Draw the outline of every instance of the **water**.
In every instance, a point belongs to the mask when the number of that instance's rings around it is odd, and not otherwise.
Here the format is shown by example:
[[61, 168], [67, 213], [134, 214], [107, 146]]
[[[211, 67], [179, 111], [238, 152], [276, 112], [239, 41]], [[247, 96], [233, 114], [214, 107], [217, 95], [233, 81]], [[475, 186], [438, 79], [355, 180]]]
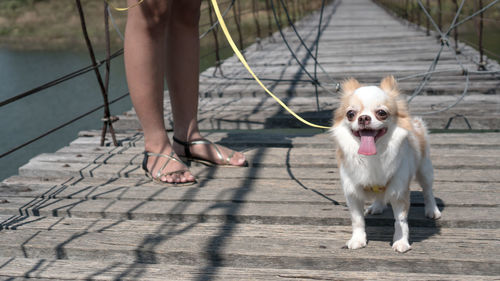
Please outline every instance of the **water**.
[[[93, 70], [83, 75], [33, 95], [0, 108], [0, 154], [41, 134], [102, 104], [102, 98]], [[91, 64], [88, 54], [83, 52], [59, 51], [14, 51], [0, 48], [0, 101], [1, 101]], [[76, 138], [79, 131], [91, 129], [100, 129], [102, 125], [103, 109], [88, 116], [7, 156], [0, 158], [0, 180], [12, 175], [17, 174], [18, 168], [40, 153], [48, 153], [53, 152], [66, 145]], [[127, 92], [123, 60], [122, 56], [114, 59], [111, 65], [110, 88], [109, 96], [111, 100]], [[110, 106], [112, 115], [118, 115], [128, 110], [132, 107], [129, 96]], [[103, 54], [97, 54], [98, 58], [103, 58]]]

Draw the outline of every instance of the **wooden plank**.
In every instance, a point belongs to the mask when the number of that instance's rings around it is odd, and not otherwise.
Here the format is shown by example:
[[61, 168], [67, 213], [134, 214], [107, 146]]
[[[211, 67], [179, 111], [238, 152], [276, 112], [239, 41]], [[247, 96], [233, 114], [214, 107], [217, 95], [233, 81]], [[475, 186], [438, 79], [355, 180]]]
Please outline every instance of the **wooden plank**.
[[9, 258], [0, 258], [0, 264], [5, 264], [0, 272], [0, 276], [12, 277], [8, 280], [14, 280], [28, 278], [32, 280], [64, 280], [90, 280], [114, 280], [118, 279], [123, 280], [197, 280], [201, 279], [206, 280], [273, 280], [277, 279], [284, 280], [308, 279], [315, 280], [364, 280], [368, 278], [379, 280], [420, 280], [424, 279], [435, 280], [496, 280], [496, 276], [473, 275], [409, 273], [366, 271], [348, 271], [308, 270], [278, 269], [265, 269], [242, 267], [215, 267], [209, 270], [195, 266], [160, 264], [143, 264], [118, 261], [92, 261]]
[[[59, 199], [63, 198], [86, 199], [106, 199], [127, 200], [132, 199], [154, 201], [219, 202], [256, 203], [309, 204], [321, 204], [326, 205], [337, 204], [346, 205], [344, 196], [338, 182], [312, 181], [255, 180], [250, 183], [245, 181], [229, 183], [223, 180], [213, 180], [201, 183], [195, 187], [189, 188], [162, 187], [157, 184], [142, 180], [130, 180], [124, 179], [92, 181], [86, 179], [78, 180], [74, 179], [61, 184], [54, 182], [28, 183], [21, 181], [6, 182], [0, 190], [1, 198], [8, 201], [12, 198], [52, 198]], [[445, 207], [499, 207], [499, 197], [491, 194], [499, 193], [498, 184], [460, 184], [458, 191], [455, 183], [436, 183], [434, 190], [438, 206]], [[417, 183], [412, 184], [411, 200], [412, 206], [423, 206], [424, 202], [421, 190]]]
[[[214, 236], [200, 235], [177, 235], [175, 230], [166, 229], [157, 233], [145, 235], [139, 232], [131, 231], [109, 235], [101, 233], [89, 232], [58, 231], [56, 236], [50, 231], [30, 230], [0, 232], [2, 247], [6, 256], [36, 258], [86, 260], [97, 260], [108, 259], [127, 262], [150, 263], [162, 263], [207, 266], [211, 264], [233, 267], [301, 269], [312, 270], [359, 270], [359, 261], [365, 265], [364, 270], [369, 271], [381, 270], [415, 273], [478, 275], [497, 276], [499, 272], [498, 254], [492, 253], [490, 261], [483, 260], [485, 248], [484, 242], [450, 243], [435, 242], [430, 238], [413, 242], [414, 250], [403, 255], [394, 253], [389, 244], [391, 235], [372, 240], [365, 249], [354, 252], [342, 248], [350, 233], [328, 233], [327, 237], [307, 238], [307, 239], [292, 237], [271, 238], [263, 236], [253, 236], [239, 237], [231, 236], [232, 230], [239, 225], [227, 225]], [[415, 267], [409, 264], [420, 265]], [[11, 245], [23, 245], [21, 247]]]
[[[244, 146], [251, 147], [259, 147], [263, 146], [270, 147], [306, 147], [327, 149], [334, 148], [331, 136], [327, 133], [322, 133], [316, 130], [303, 133], [289, 133], [282, 131], [262, 130], [264, 131], [253, 131], [219, 132], [206, 132], [205, 136], [215, 142], [225, 145], [232, 145], [238, 147]], [[500, 149], [498, 142], [500, 139], [500, 133], [436, 133], [430, 135], [431, 150], [433, 147], [454, 148], [470, 148], [493, 149]], [[139, 131], [131, 134], [123, 134], [119, 140], [123, 146], [113, 149], [120, 150], [125, 150], [131, 147], [143, 147], [143, 136]], [[107, 149], [99, 146], [99, 142], [100, 138], [96, 136], [96, 131], [83, 137], [75, 139], [70, 145], [79, 145], [77, 146], [91, 145], [98, 151]], [[110, 146], [109, 140], [105, 145]]]
[[[5, 192], [5, 196], [21, 196], [26, 197], [30, 195], [23, 196], [22, 194], [32, 192], [42, 192], [37, 189], [56, 187], [74, 188], [81, 187], [84, 192], [91, 187], [105, 188], [110, 187], [143, 187], [147, 190], [151, 189], [158, 190], [164, 189], [166, 187], [144, 178], [93, 178], [89, 177], [85, 178], [75, 176], [64, 178], [30, 178], [19, 176], [12, 176], [3, 181], [0, 185], [2, 192]], [[333, 191], [340, 190], [340, 185], [339, 181], [322, 178], [314, 179], [306, 179], [302, 180], [292, 179], [285, 180], [281, 179], [257, 179], [250, 181], [243, 179], [236, 181], [231, 181], [216, 178], [209, 181], [211, 182], [204, 182], [192, 187], [215, 189], [252, 188], [268, 188], [277, 192], [283, 189], [290, 188], [294, 188], [308, 190]], [[449, 198], [455, 192], [470, 192], [475, 194], [499, 192], [499, 184], [494, 182], [492, 183], [484, 183], [466, 182], [460, 183], [460, 189], [457, 188], [457, 182], [444, 182], [435, 183], [434, 189], [438, 192], [447, 193]], [[411, 186], [412, 190], [419, 191], [418, 183], [412, 182]], [[168, 189], [177, 189], [182, 187], [168, 187]], [[40, 197], [39, 193], [33, 193], [33, 196]], [[465, 200], [469, 198], [462, 198]]]
[[[35, 158], [25, 165], [19, 168], [19, 174], [28, 177], [62, 178], [72, 176], [109, 178], [120, 177], [126, 177], [135, 178], [144, 177], [144, 173], [140, 165], [127, 163], [115, 164], [73, 163], [54, 162], [48, 165], [49, 162], [40, 161]], [[338, 170], [331, 167], [257, 167], [251, 166], [247, 167], [231, 168], [208, 167], [202, 166], [194, 166], [190, 169], [194, 175], [200, 179], [224, 178], [229, 179], [254, 179], [258, 178], [265, 179], [316, 179], [319, 177], [329, 180], [338, 179]], [[460, 170], [452, 169], [435, 169], [435, 181], [468, 182], [498, 182], [500, 178], [499, 168], [493, 168], [487, 169], [469, 169], [468, 173], [464, 173]], [[261, 149], [260, 153], [265, 155], [266, 149]]]
[[[118, 233], [124, 233], [132, 231], [140, 232], [145, 236], [169, 231], [182, 230], [184, 234], [194, 236], [216, 236], [229, 225], [222, 223], [211, 223], [201, 222], [196, 224], [181, 222], [147, 221], [133, 220], [120, 220], [97, 218], [51, 217], [36, 216], [28, 217], [14, 216], [18, 221], [8, 224], [5, 229], [21, 231], [25, 230], [36, 231], [42, 230], [51, 231], [80, 232], [107, 233], [111, 235]], [[330, 239], [334, 240], [343, 233], [348, 238], [351, 230], [351, 225], [305, 225], [237, 224], [232, 229], [231, 236], [240, 238], [249, 237], [264, 237], [276, 239], [287, 237], [299, 237], [303, 239]], [[498, 237], [498, 229], [441, 228], [436, 229], [424, 227], [410, 227], [412, 241], [432, 241], [432, 243], [456, 242], [463, 242], [465, 237], [474, 243], [491, 240], [495, 241]], [[369, 226], [369, 231], [372, 235], [372, 239], [385, 237], [389, 239], [393, 232], [392, 227], [378, 226]], [[11, 221], [13, 216], [5, 215], [0, 215], [0, 221]]]
[[[333, 201], [327, 207], [323, 204], [296, 204], [298, 208], [291, 208], [286, 202], [280, 203], [257, 203], [174, 201], [115, 200], [105, 199], [94, 200], [90, 199], [59, 199], [43, 198], [31, 199], [13, 197], [0, 204], [0, 214], [9, 215], [21, 214], [40, 216], [66, 216], [88, 218], [103, 218], [149, 220], [159, 220], [173, 222], [221, 222], [271, 224], [337, 225], [350, 225], [350, 218], [347, 208], [341, 205], [335, 205]], [[410, 210], [409, 221], [412, 226], [437, 227], [499, 228], [500, 224], [497, 218], [491, 216], [492, 212], [498, 211], [498, 207], [444, 207], [445, 214], [442, 219], [435, 221], [424, 218], [424, 207], [414, 206]], [[391, 226], [394, 220], [391, 209], [387, 209], [383, 214], [375, 216], [368, 216], [366, 220], [367, 224], [373, 226], [380, 225]], [[186, 199], [197, 190], [191, 190], [185, 193]], [[239, 190], [238, 193], [245, 193], [245, 190]]]
[[[302, 167], [324, 167], [338, 168], [334, 149], [292, 148], [278, 148], [266, 149], [265, 153], [259, 148], [248, 148], [243, 151], [248, 162], [255, 167], [291, 167], [295, 168]], [[479, 151], [476, 149], [447, 149], [439, 148], [432, 150], [431, 158], [434, 168], [441, 169], [497, 169], [500, 164], [500, 158], [495, 155], [500, 150], [488, 149]], [[53, 154], [44, 154], [38, 155], [35, 159], [40, 162], [51, 162], [68, 164], [77, 163], [116, 164], [130, 164], [141, 165], [143, 158], [142, 151], [137, 151], [139, 148], [133, 154], [131, 150], [116, 154], [112, 153], [108, 154], [98, 153], [94, 151], [83, 154], [81, 152], [67, 153], [60, 152]]]
[[[264, 118], [261, 116], [241, 117], [241, 115], [232, 115], [227, 118], [219, 118], [201, 119], [198, 127], [202, 130], [250, 130], [296, 128], [310, 128], [289, 115], [279, 115], [268, 118]], [[500, 126], [497, 121], [498, 119], [493, 116], [485, 118], [477, 116], [467, 117], [468, 124], [461, 118], [454, 118], [458, 121], [453, 122], [447, 129], [467, 130], [469, 129], [478, 130], [499, 130]], [[454, 117], [454, 114], [451, 114], [446, 117], [427, 117], [423, 119], [427, 124], [428, 128], [432, 129], [441, 130], [446, 129], [450, 118]], [[309, 114], [313, 116], [305, 117], [303, 113], [297, 113], [310, 122], [323, 126], [331, 126], [331, 121], [330, 112], [324, 112], [320, 114]], [[123, 117], [115, 124], [118, 130], [132, 129], [139, 130], [140, 125], [136, 118]], [[173, 129], [172, 121], [169, 117], [163, 120], [166, 122], [168, 131]]]
[[[333, 203], [346, 206], [344, 195], [338, 182], [315, 180], [298, 181], [292, 180], [256, 180], [249, 182], [242, 180], [238, 182], [216, 179], [201, 183], [192, 188], [180, 187], [165, 187], [143, 179], [126, 179], [122, 178], [111, 180], [96, 180], [82, 179], [62, 180], [62, 184], [55, 180], [42, 182], [6, 180], [0, 188], [0, 198], [7, 200], [12, 197], [34, 198], [39, 197], [45, 198], [106, 199], [126, 200], [131, 199], [155, 201], [223, 202], [301, 204], [301, 203], [329, 205]], [[498, 183], [490, 184], [462, 183], [457, 191], [457, 184], [443, 182], [435, 184], [434, 193], [438, 206], [457, 207], [498, 207], [500, 203], [500, 197], [491, 195], [500, 192]], [[411, 202], [413, 206], [423, 206], [424, 202], [421, 189], [416, 182], [411, 184]], [[186, 194], [191, 194], [187, 198]]]
[[[109, 163], [118, 162], [122, 160], [135, 162], [139, 160], [132, 156], [140, 154], [144, 151], [140, 146], [104, 147], [97, 147], [89, 145], [77, 146], [79, 145], [65, 146], [52, 155], [55, 159], [59, 157], [71, 162], [80, 162], [90, 158], [91, 162], [96, 161]], [[488, 147], [479, 149], [475, 148], [448, 148], [441, 145], [431, 149], [431, 155], [434, 165], [456, 165], [458, 164], [470, 167], [481, 166], [477, 161], [484, 160], [482, 166], [486, 168], [497, 165], [499, 160], [495, 155], [499, 152], [499, 149], [493, 149]], [[267, 162], [262, 159], [255, 159], [251, 161], [254, 164], [265, 165], [290, 162], [304, 162], [306, 163], [313, 162], [295, 158], [309, 155], [317, 160], [311, 165], [315, 165], [324, 161], [321, 156], [329, 159], [329, 156], [335, 154], [335, 148], [331, 148], [330, 144], [325, 143], [325, 149], [306, 147], [270, 147], [265, 155], [261, 156], [267, 160]], [[242, 150], [248, 158], [255, 157], [258, 152], [258, 147], [241, 147], [232, 145], [237, 149]], [[437, 156], [450, 159], [445, 161]], [[43, 154], [36, 157], [48, 157]], [[290, 156], [290, 159], [282, 159], [286, 156]], [[456, 163], [456, 161], [463, 161], [463, 163]], [[336, 162], [329, 165], [336, 166]], [[298, 165], [301, 163], [293, 163]]]

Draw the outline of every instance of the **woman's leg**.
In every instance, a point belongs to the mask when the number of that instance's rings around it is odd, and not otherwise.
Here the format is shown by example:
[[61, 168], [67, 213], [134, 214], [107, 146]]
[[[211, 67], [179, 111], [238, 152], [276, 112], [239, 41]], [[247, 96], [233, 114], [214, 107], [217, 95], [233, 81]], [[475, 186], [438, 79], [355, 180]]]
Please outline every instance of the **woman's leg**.
[[[170, 95], [174, 120], [174, 136], [183, 141], [188, 141], [202, 138], [198, 128], [197, 119], [197, 115], [199, 92], [199, 32], [198, 28], [201, 0], [179, 1], [170, 1], [170, 14], [167, 29], [166, 77]], [[225, 164], [217, 155], [215, 148], [213, 146], [204, 144], [197, 144], [190, 147], [192, 154], [200, 158], [206, 159], [219, 164]], [[236, 152], [232, 158], [230, 164], [238, 166], [245, 164], [245, 158], [242, 153]], [[174, 142], [173, 147], [176, 152], [180, 155], [184, 155], [184, 147]], [[234, 151], [227, 148], [219, 146], [224, 157], [224, 159]]]
[[[124, 54], [127, 79], [130, 93], [133, 104], [144, 132], [146, 151], [165, 154], [170, 154], [172, 150], [164, 125], [163, 104], [165, 65], [166, 31], [169, 9], [165, 0], [147, 0], [140, 5], [129, 10], [125, 34]], [[161, 181], [174, 182], [194, 181], [194, 177], [188, 172], [162, 177]], [[155, 175], [167, 159], [162, 157], [150, 157], [148, 163], [148, 169]], [[161, 172], [165, 173], [185, 169], [184, 165], [175, 161], [171, 161]], [[130, 0], [129, 5], [134, 4], [136, 0]]]

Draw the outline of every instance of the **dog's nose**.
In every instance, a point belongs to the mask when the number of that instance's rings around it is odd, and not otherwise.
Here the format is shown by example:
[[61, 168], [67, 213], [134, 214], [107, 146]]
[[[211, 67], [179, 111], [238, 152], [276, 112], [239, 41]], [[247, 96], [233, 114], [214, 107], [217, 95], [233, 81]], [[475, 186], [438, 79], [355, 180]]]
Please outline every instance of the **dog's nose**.
[[365, 126], [370, 124], [371, 120], [371, 117], [367, 115], [361, 115], [358, 119], [358, 123], [361, 125], [365, 125]]

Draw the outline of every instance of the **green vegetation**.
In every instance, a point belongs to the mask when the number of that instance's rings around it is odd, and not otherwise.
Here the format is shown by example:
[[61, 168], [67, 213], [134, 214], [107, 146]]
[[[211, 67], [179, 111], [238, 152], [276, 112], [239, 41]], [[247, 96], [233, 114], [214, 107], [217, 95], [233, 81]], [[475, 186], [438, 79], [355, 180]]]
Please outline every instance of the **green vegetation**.
[[[75, 3], [75, 1], [47, 0], [2, 0], [0, 7], [0, 46], [15, 49], [38, 49], [42, 50], [47, 49], [53, 50], [64, 49], [84, 49], [85, 45], [81, 30], [80, 21]], [[89, 34], [93, 43], [97, 46], [103, 46], [104, 42], [104, 21], [103, 17], [104, 9], [104, 5], [102, 0], [84, 0], [82, 3], [85, 14]], [[126, 13], [115, 13], [114, 17], [119, 26], [123, 29], [125, 22]], [[110, 37], [115, 48], [121, 45], [121, 40], [113, 31]]]
[[[76, 7], [75, 1], [62, 0], [0, 0], [0, 46], [15, 49], [39, 49], [44, 50], [73, 49], [82, 50], [86, 49], [81, 30], [80, 21]], [[266, 8], [266, 0], [237, 0], [235, 7], [230, 9], [229, 13], [225, 17], [230, 30], [234, 35], [237, 42], [239, 37], [235, 22], [234, 9], [240, 14], [239, 20], [243, 41], [243, 47], [255, 42], [257, 26], [254, 16], [253, 9], [255, 4], [257, 9], [256, 18], [259, 24], [261, 37], [266, 37], [268, 33], [268, 14]], [[105, 43], [104, 22], [104, 0], [83, 0], [82, 4], [85, 13], [88, 32], [95, 47], [102, 49]], [[285, 0], [294, 20], [298, 19], [319, 8], [322, 0]], [[202, 1], [202, 13], [200, 24], [200, 33], [204, 33], [211, 26], [208, 11], [208, 1]], [[123, 33], [125, 26], [127, 12], [112, 11], [113, 17], [119, 30]], [[202, 48], [202, 55], [207, 53], [214, 45], [214, 39], [213, 34], [209, 34], [201, 40]], [[110, 23], [112, 49], [120, 48], [124, 44]], [[226, 50], [225, 39], [220, 31], [218, 37], [222, 55], [232, 54], [230, 50]], [[113, 6], [122, 7], [126, 5], [126, 0], [110, 0]], [[219, 0], [220, 9], [224, 11], [232, 1], [226, 0]], [[278, 30], [271, 13], [272, 31]], [[279, 12], [284, 24], [287, 20], [281, 8]], [[212, 13], [213, 22], [216, 16]]]

